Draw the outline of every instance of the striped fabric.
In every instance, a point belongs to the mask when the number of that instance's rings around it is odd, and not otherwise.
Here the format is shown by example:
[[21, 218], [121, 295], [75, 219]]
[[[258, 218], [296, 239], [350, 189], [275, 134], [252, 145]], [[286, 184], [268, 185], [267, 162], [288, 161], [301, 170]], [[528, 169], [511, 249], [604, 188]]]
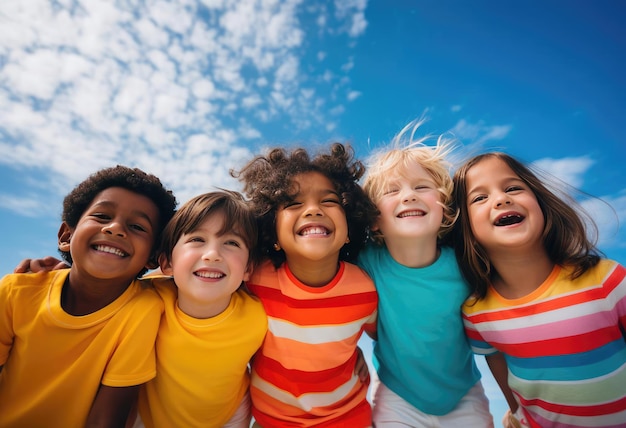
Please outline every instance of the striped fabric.
[[626, 268], [611, 260], [603, 260], [597, 266], [572, 282], [568, 277], [570, 270], [556, 267], [546, 281], [530, 295], [514, 300], [506, 300], [490, 287], [486, 298], [475, 303], [468, 301], [463, 309], [465, 326], [474, 352], [486, 355], [499, 351], [505, 354], [509, 369], [509, 383], [531, 426], [544, 428], [607, 427], [626, 427]]
[[366, 398], [367, 384], [361, 383], [354, 373], [357, 343], [363, 331], [375, 329], [376, 319], [377, 296], [372, 282], [364, 272], [354, 265], [341, 262], [339, 272], [330, 284], [322, 287], [309, 287], [299, 282], [284, 265], [276, 270], [269, 262], [256, 269], [247, 286], [261, 299], [268, 317], [268, 332], [261, 348], [253, 360], [251, 391], [254, 418], [263, 427], [317, 426], [352, 427], [366, 427], [371, 425], [371, 410]]

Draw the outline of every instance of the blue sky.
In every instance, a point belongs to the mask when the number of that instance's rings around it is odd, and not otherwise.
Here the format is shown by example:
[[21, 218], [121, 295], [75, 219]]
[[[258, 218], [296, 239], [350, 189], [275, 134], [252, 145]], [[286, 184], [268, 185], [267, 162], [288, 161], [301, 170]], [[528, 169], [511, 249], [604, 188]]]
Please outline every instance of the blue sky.
[[[626, 159], [626, 80], [623, 76], [623, 59], [626, 52], [626, 4], [620, 0], [588, 1], [380, 1], [353, 0], [321, 1], [184, 0], [168, 1], [3, 0], [0, 4], [0, 178], [1, 271], [8, 273], [22, 258], [55, 255], [62, 198], [73, 186], [97, 169], [119, 163], [138, 167], [158, 175], [176, 194], [180, 202], [217, 186], [240, 189], [228, 173], [270, 145], [317, 147], [332, 141], [351, 142], [362, 159], [373, 149], [385, 144], [408, 122], [425, 114], [424, 134], [449, 132], [468, 148], [504, 150], [607, 202], [613, 209], [593, 198], [580, 200], [600, 225], [600, 247], [608, 257], [626, 263], [626, 182], [623, 164]], [[485, 382], [495, 406], [500, 406], [492, 381]], [[499, 422], [499, 407], [493, 413]]]

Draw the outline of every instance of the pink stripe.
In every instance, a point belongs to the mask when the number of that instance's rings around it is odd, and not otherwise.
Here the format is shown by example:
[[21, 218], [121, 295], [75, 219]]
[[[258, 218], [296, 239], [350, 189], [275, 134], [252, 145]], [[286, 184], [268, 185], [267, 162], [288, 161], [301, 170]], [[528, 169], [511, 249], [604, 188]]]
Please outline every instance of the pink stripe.
[[547, 314], [542, 314], [541, 318], [545, 318], [546, 323], [538, 326], [530, 327], [523, 327], [516, 329], [493, 331], [482, 330], [481, 335], [485, 341], [492, 343], [512, 344], [534, 342], [578, 335], [613, 326], [616, 327], [615, 316], [608, 311], [606, 311], [579, 317], [559, 321], [549, 322], [559, 313]]

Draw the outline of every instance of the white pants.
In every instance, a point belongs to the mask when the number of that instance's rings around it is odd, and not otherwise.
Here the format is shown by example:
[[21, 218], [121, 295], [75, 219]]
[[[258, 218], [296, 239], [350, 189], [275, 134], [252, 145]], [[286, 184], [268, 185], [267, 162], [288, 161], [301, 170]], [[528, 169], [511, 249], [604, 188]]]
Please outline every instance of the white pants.
[[430, 415], [420, 411], [388, 388], [381, 381], [378, 385], [374, 396], [373, 423], [375, 428], [457, 428], [461, 427], [468, 428], [494, 428], [493, 418], [489, 410], [489, 403], [480, 381], [473, 386], [452, 411], [445, 415], [441, 416]]

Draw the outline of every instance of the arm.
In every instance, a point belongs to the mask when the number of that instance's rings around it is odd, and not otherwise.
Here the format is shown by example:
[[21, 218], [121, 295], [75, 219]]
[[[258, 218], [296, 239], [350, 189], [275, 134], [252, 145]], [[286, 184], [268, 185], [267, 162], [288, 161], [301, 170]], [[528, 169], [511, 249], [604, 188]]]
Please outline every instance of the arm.
[[369, 377], [369, 369], [363, 353], [361, 349], [357, 346], [357, 359], [354, 372], [359, 378], [362, 383], [368, 382]]
[[90, 428], [94, 427], [124, 427], [131, 411], [137, 399], [140, 386], [122, 387], [112, 387], [101, 385], [95, 398], [85, 426]]
[[14, 273], [22, 273], [48, 271], [62, 269], [69, 267], [65, 262], [55, 258], [56, 257], [48, 256], [41, 259], [24, 259], [18, 264], [14, 270]]
[[485, 356], [486, 360], [491, 372], [499, 386], [513, 414], [518, 410], [518, 404], [508, 384], [508, 367], [504, 355], [500, 352]]

